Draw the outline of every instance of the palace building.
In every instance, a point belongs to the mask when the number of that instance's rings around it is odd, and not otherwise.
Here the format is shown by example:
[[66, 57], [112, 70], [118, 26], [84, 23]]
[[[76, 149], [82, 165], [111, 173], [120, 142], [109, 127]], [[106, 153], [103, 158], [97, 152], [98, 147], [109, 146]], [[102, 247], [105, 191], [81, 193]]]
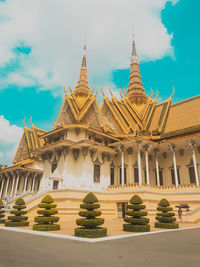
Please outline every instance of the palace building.
[[188, 203], [197, 210], [200, 205], [199, 169], [200, 157], [200, 95], [177, 103], [172, 103], [174, 88], [170, 97], [161, 103], [157, 103], [158, 95], [154, 99], [146, 94], [141, 79], [139, 64], [134, 40], [133, 42], [130, 69], [130, 79], [127, 90], [120, 91], [121, 99], [117, 99], [110, 90], [110, 99], [105, 95], [102, 87], [103, 102], [100, 107], [97, 98], [97, 91], [91, 90], [87, 76], [86, 47], [84, 47], [84, 53], [78, 82], [74, 90], [69, 87], [69, 92], [65, 91], [65, 97], [57, 119], [51, 132], [37, 128], [31, 121], [33, 127], [29, 128], [25, 125], [23, 134], [13, 161], [13, 165], [8, 167], [3, 166], [0, 170], [0, 198], [9, 197], [10, 203], [19, 196], [25, 197], [27, 202], [36, 203], [43, 194], [49, 191], [60, 199], [60, 206], [67, 199], [74, 203], [70, 208], [66, 201], [66, 214], [72, 214], [69, 210], [75, 208], [78, 202], [85, 193], [89, 191], [96, 192], [103, 203], [106, 214], [115, 216], [122, 211], [124, 206], [135, 192], [140, 193], [151, 209], [158, 199], [164, 196], [174, 203]]

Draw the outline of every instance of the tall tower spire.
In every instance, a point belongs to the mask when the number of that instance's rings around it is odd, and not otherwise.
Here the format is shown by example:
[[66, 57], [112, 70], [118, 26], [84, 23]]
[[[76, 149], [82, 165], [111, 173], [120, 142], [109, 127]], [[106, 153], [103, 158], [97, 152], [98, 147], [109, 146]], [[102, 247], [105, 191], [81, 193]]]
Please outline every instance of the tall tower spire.
[[77, 96], [83, 97], [86, 96], [86, 98], [89, 94], [90, 90], [89, 83], [87, 77], [87, 73], [86, 56], [86, 43], [84, 46], [84, 52], [82, 62], [80, 73], [79, 79], [76, 87], [74, 93]]
[[135, 41], [133, 36], [132, 48], [132, 52], [130, 68], [130, 74], [129, 79], [130, 81], [128, 87], [128, 92], [127, 96], [131, 103], [134, 103], [138, 105], [143, 104], [145, 104], [147, 101], [147, 96], [145, 93], [141, 79], [140, 71], [139, 67], [139, 63], [137, 55]]

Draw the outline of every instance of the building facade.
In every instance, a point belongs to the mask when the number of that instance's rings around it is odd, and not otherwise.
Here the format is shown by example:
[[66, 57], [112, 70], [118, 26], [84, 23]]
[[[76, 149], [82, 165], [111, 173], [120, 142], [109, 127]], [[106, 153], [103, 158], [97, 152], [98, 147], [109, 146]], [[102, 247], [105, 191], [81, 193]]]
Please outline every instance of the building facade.
[[80, 191], [106, 192], [133, 191], [137, 188], [145, 188], [149, 190], [165, 191], [184, 189], [191, 190], [199, 186], [200, 140], [200, 95], [177, 103], [172, 103], [174, 88], [170, 97], [161, 103], [157, 102], [158, 96], [154, 99], [146, 94], [141, 79], [139, 65], [134, 40], [130, 68], [130, 80], [127, 90], [120, 91], [121, 99], [117, 99], [110, 90], [110, 99], [105, 95], [102, 87], [101, 90], [104, 98], [101, 108], [97, 100], [97, 93], [90, 89], [87, 76], [86, 53], [86, 46], [84, 52], [79, 79], [75, 90], [69, 88], [69, 92], [65, 91], [65, 97], [58, 117], [52, 130], [48, 132], [38, 128], [31, 122], [32, 128], [24, 127], [24, 132], [11, 167], [0, 166], [0, 198], [4, 199], [7, 195], [10, 199], [28, 194], [38, 194], [49, 190], [70, 189]]

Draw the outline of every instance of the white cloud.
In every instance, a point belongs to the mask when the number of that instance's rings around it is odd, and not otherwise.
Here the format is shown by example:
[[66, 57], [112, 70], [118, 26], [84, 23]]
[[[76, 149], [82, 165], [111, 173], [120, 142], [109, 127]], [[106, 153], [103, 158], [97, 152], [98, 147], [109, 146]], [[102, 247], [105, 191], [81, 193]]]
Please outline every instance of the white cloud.
[[39, 84], [45, 89], [72, 84], [76, 83], [79, 74], [85, 31], [87, 34], [87, 56], [89, 80], [92, 84], [97, 82], [104, 83], [109, 83], [111, 79], [111, 74], [114, 69], [129, 67], [131, 48], [131, 37], [132, 25], [134, 24], [137, 48], [140, 60], [155, 60], [161, 58], [166, 55], [173, 55], [173, 48], [171, 45], [172, 35], [168, 34], [166, 29], [161, 20], [161, 12], [165, 7], [166, 2], [172, 2], [174, 5], [178, 0], [85, 0], [61, 0], [57, 1], [53, 0], [11, 0], [0, 3], [0, 51], [0, 66], [3, 66], [16, 56], [12, 49], [22, 42], [32, 47], [32, 52], [20, 60], [21, 66], [20, 73], [14, 74], [0, 82], [0, 88], [6, 84], [14, 81], [21, 86], [26, 86], [30, 84]]
[[23, 129], [15, 125], [11, 125], [9, 121], [5, 119], [3, 115], [1, 115], [0, 118], [0, 164], [4, 163], [9, 164], [10, 164], [13, 158], [16, 151], [18, 145], [20, 141], [23, 131]]

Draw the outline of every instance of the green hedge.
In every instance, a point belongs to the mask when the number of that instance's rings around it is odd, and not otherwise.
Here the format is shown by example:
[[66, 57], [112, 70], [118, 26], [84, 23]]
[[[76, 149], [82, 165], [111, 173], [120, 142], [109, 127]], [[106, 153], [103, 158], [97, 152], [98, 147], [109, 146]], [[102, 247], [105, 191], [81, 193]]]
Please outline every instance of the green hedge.
[[56, 208], [57, 205], [55, 204], [41, 203], [37, 205], [39, 206], [37, 207], [50, 209], [52, 208]]
[[44, 210], [38, 210], [37, 213], [42, 215], [47, 216], [54, 215], [58, 213], [58, 210], [54, 209], [54, 210], [47, 209], [49, 210], [46, 209]]
[[29, 222], [23, 221], [15, 222], [17, 221], [6, 221], [5, 224], [5, 226], [10, 227], [24, 227], [29, 225]]
[[42, 225], [43, 224], [36, 224], [34, 225], [33, 226], [33, 230], [38, 231], [51, 231], [60, 230], [60, 225], [58, 224], [48, 224], [50, 225], [46, 224]]
[[127, 224], [123, 224], [123, 230], [129, 232], [149, 232], [150, 230], [150, 226], [149, 224], [143, 225], [137, 225]]
[[78, 228], [75, 229], [75, 236], [79, 237], [92, 238], [96, 238], [103, 237], [107, 236], [107, 228], [103, 228], [99, 227], [99, 228], [92, 229]]
[[141, 198], [137, 195], [135, 195], [131, 198], [130, 203], [132, 203], [127, 206], [129, 210], [125, 214], [131, 217], [125, 217], [123, 220], [129, 224], [123, 224], [123, 229], [124, 231], [133, 232], [146, 232], [150, 231], [149, 219], [147, 218], [140, 218], [146, 216], [148, 213], [145, 211], [140, 211], [145, 208], [145, 205], [142, 204], [143, 202]]
[[9, 212], [12, 214], [19, 215], [19, 216], [23, 214], [26, 214], [27, 212], [28, 211], [18, 210], [13, 210]]
[[1, 199], [0, 200], [0, 223], [4, 223], [5, 221], [4, 216], [5, 218], [5, 212], [3, 203]]
[[138, 211], [132, 210], [134, 211], [126, 211], [126, 215], [131, 216], [135, 218], [139, 218], [143, 216], [147, 216], [148, 213], [145, 211]]
[[76, 224], [80, 226], [85, 226], [87, 228], [94, 228], [100, 225], [104, 224], [104, 219], [102, 218], [88, 219], [84, 219], [80, 218], [82, 219], [76, 219]]
[[48, 195], [44, 197], [41, 202], [38, 206], [40, 208], [45, 208], [42, 210], [37, 210], [37, 213], [43, 216], [36, 216], [34, 219], [34, 221], [38, 224], [34, 224], [33, 226], [33, 230], [38, 231], [49, 231], [60, 230], [60, 225], [58, 224], [54, 224], [54, 223], [59, 221], [59, 217], [57, 216], [52, 216], [58, 213], [58, 211], [59, 210], [55, 209], [57, 205], [54, 202], [53, 198], [49, 195]]
[[92, 210], [94, 211], [80, 211], [79, 214], [81, 217], [92, 218], [94, 218], [101, 215], [101, 211], [96, 211]]
[[59, 221], [59, 217], [55, 216], [53, 217], [49, 217], [37, 216], [39, 217], [35, 217], [34, 220], [36, 222], [40, 224], [51, 223], [58, 222]]
[[28, 212], [25, 210], [24, 209], [26, 208], [24, 200], [21, 198], [19, 198], [15, 203], [14, 207], [13, 205], [14, 210], [12, 210], [11, 209], [10, 214], [14, 214], [15, 215], [8, 216], [8, 220], [5, 222], [5, 226], [14, 227], [18, 227], [27, 226], [29, 225], [28, 218], [27, 216], [22, 216]]
[[174, 210], [172, 209], [174, 208], [170, 207], [170, 204], [167, 199], [163, 198], [158, 204], [157, 210], [163, 212], [159, 212], [155, 215], [158, 215], [154, 218], [159, 222], [155, 222], [155, 228], [175, 229], [178, 228], [179, 228], [179, 224], [174, 222], [176, 221], [175, 213], [170, 211]]
[[8, 220], [15, 221], [13, 222], [27, 221], [28, 220], [28, 216], [8, 216]]
[[156, 216], [156, 220], [160, 222], [167, 223], [172, 223], [176, 221], [176, 218], [174, 217], [166, 217]]
[[129, 217], [125, 217], [124, 220], [125, 222], [135, 225], [145, 225], [149, 223], [149, 219], [147, 218], [137, 218]]
[[80, 208], [83, 209], [85, 209], [89, 211], [93, 211], [92, 210], [100, 208], [100, 204], [95, 204], [89, 203], [87, 204], [80, 204]]
[[74, 234], [76, 235], [74, 236], [93, 238], [106, 236], [107, 234], [107, 229], [99, 226], [103, 224], [105, 219], [101, 218], [96, 218], [96, 217], [101, 215], [101, 211], [97, 211], [94, 209], [100, 208], [100, 206], [97, 202], [99, 201], [93, 193], [88, 193], [83, 200], [84, 204], [80, 204], [81, 209], [82, 208], [87, 210], [85, 211], [81, 211], [80, 210], [79, 215], [85, 218], [80, 218], [76, 219], [76, 223], [78, 226], [82, 226], [83, 227], [76, 228]]
[[179, 228], [179, 224], [177, 223], [165, 223], [155, 222], [155, 228], [159, 228], [170, 229], [175, 229]]
[[145, 209], [145, 205], [138, 204], [134, 205], [136, 204], [129, 204], [128, 203], [127, 208], [130, 209], [137, 211], [140, 210]]

